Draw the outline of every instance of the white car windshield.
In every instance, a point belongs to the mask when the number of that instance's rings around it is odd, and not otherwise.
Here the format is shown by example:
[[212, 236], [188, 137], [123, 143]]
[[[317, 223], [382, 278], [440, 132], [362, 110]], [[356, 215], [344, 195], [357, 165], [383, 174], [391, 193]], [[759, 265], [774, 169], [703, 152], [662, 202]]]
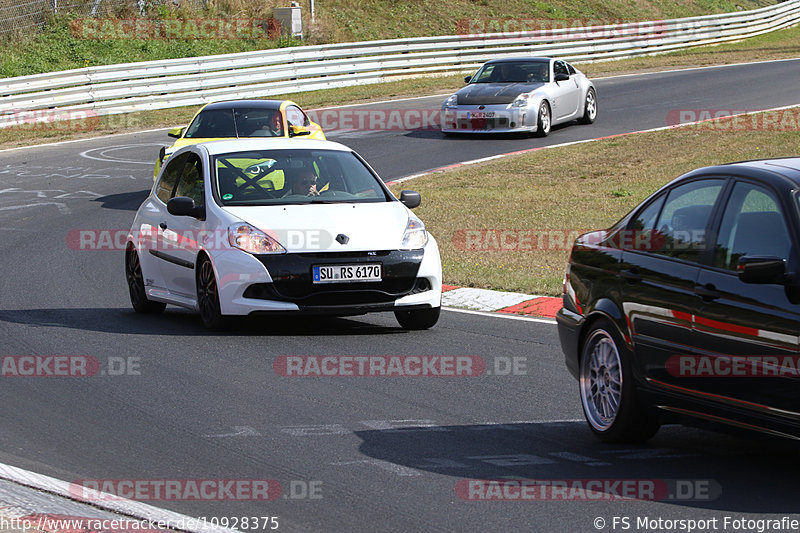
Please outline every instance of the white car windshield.
[[392, 200], [385, 188], [358, 156], [351, 152], [330, 150], [282, 149], [235, 152], [213, 156], [213, 194], [221, 205], [266, 205], [308, 203], [386, 202]]

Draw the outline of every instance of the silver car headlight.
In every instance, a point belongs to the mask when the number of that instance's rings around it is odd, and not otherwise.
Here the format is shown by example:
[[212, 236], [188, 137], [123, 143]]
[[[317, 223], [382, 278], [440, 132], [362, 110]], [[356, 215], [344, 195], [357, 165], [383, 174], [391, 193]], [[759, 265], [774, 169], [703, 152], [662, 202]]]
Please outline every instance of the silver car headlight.
[[418, 249], [424, 247], [428, 240], [427, 232], [423, 223], [420, 219], [412, 215], [409, 219], [401, 244], [401, 249]]
[[453, 109], [457, 108], [457, 94], [453, 94], [445, 101], [444, 106], [444, 107], [449, 109]]
[[523, 94], [518, 95], [511, 105], [513, 107], [522, 108], [527, 107], [530, 95], [524, 92]]
[[246, 223], [238, 223], [228, 227], [228, 238], [231, 246], [252, 254], [271, 254], [286, 253], [286, 249], [274, 239], [262, 231]]

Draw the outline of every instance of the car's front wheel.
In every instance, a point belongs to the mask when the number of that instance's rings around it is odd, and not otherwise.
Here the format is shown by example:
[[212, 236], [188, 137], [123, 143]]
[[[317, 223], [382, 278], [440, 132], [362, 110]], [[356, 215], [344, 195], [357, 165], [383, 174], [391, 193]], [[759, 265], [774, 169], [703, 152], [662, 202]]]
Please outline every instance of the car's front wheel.
[[549, 134], [551, 127], [551, 116], [549, 104], [545, 101], [540, 104], [537, 116], [537, 125], [536, 136], [541, 137], [545, 137]]
[[595, 121], [597, 114], [597, 105], [596, 94], [594, 89], [589, 89], [586, 96], [583, 117], [579, 121], [580, 123], [585, 124], [591, 124]]
[[226, 326], [227, 322], [221, 312], [218, 287], [212, 263], [206, 256], [199, 261], [197, 268], [196, 284], [197, 288], [197, 302], [201, 318], [205, 327], [211, 330], [221, 330]]
[[394, 312], [396, 318], [401, 327], [408, 330], [422, 330], [432, 328], [437, 322], [440, 315], [441, 307], [434, 307], [436, 308], [410, 310], [404, 311], [399, 310]]
[[132, 306], [137, 313], [150, 314], [156, 314], [164, 311], [166, 304], [159, 302], [149, 300], [146, 294], [141, 265], [137, 251], [130, 247], [126, 252], [125, 267], [126, 265], [126, 277]]
[[617, 331], [607, 319], [600, 319], [594, 323], [585, 338], [581, 351], [579, 382], [581, 400], [585, 416], [593, 433], [604, 442], [643, 442], [652, 437], [659, 428], [659, 421], [647, 412], [646, 408], [637, 402], [637, 395], [632, 373], [632, 354], [620, 340]]

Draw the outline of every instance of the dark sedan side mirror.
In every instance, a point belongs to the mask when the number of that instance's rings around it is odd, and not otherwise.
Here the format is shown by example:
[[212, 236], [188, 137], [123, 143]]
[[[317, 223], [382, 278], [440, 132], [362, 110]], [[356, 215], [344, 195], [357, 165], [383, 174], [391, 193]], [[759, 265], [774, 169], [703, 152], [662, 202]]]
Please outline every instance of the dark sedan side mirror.
[[744, 256], [739, 259], [737, 271], [739, 279], [745, 283], [762, 284], [785, 284], [788, 280], [785, 260], [781, 258], [773, 256]]
[[464, 82], [467, 83], [469, 83], [471, 81], [472, 77], [471, 76], [467, 76], [464, 78]]
[[555, 75], [555, 80], [556, 82], [567, 81], [570, 79], [569, 75], [561, 73], [559, 73]]
[[400, 202], [404, 204], [407, 207], [411, 209], [418, 207], [421, 203], [421, 196], [418, 192], [409, 190], [402, 190], [400, 197]]
[[170, 214], [177, 216], [188, 216], [200, 219], [205, 219], [205, 210], [203, 206], [196, 206], [191, 198], [184, 196], [178, 196], [169, 200], [167, 204], [167, 209]]

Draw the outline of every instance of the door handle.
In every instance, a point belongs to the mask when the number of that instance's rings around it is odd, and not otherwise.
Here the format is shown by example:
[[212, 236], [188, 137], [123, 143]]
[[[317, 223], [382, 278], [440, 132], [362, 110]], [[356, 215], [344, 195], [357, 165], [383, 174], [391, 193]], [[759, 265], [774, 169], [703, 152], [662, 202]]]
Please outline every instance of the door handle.
[[163, 222], [159, 224], [159, 226], [162, 230], [166, 230], [167, 229], [167, 225], [166, 222]]
[[636, 268], [632, 269], [622, 270], [618, 276], [623, 279], [629, 283], [636, 283], [641, 281], [642, 277]]
[[696, 286], [694, 289], [695, 294], [701, 297], [705, 301], [711, 301], [720, 297], [721, 295], [715, 288], [713, 284], [707, 284], [704, 286]]

